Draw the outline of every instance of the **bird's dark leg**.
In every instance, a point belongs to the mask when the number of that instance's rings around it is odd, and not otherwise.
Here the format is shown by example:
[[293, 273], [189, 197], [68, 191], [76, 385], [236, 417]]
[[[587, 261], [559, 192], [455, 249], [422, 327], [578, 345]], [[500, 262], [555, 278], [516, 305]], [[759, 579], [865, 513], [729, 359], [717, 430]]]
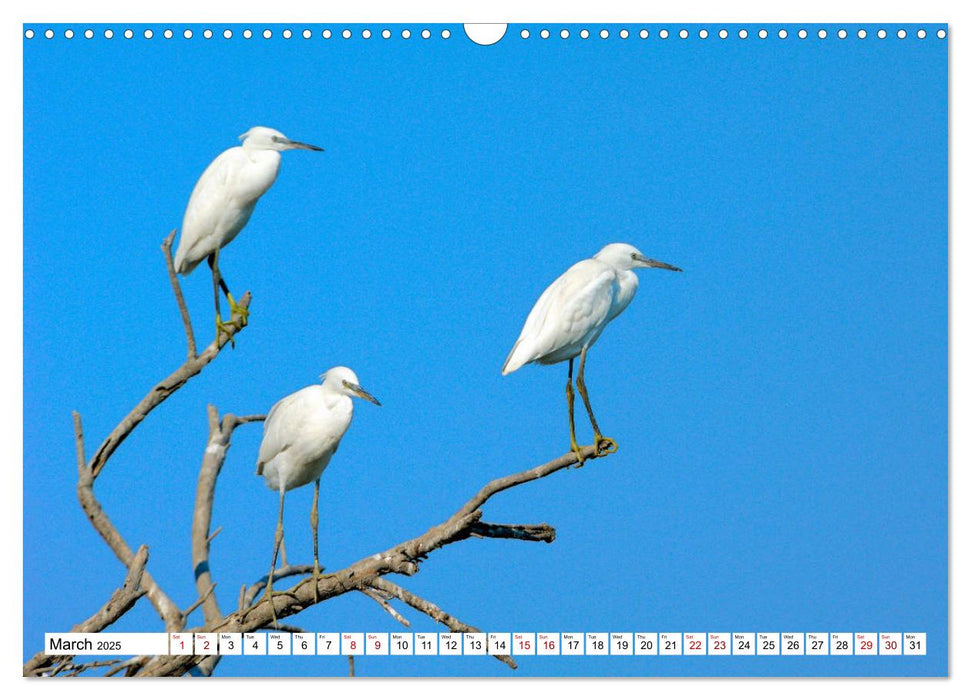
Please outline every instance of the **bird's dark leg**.
[[273, 575], [279, 550], [282, 544], [283, 538], [283, 514], [285, 490], [281, 488], [280, 493], [280, 497], [278, 521], [275, 533], [273, 554], [266, 586], [262, 598], [267, 598], [270, 602], [274, 625], [278, 625], [275, 612], [275, 606], [272, 599], [273, 595]]
[[314, 602], [318, 603], [318, 582], [320, 575], [320, 571], [318, 555], [318, 532], [319, 522], [318, 511], [319, 491], [320, 477], [315, 482], [313, 503], [310, 516], [313, 539], [313, 551], [314, 561], [313, 572]]
[[570, 431], [571, 450], [575, 453], [578, 461], [578, 467], [583, 466], [584, 460], [581, 451], [576, 439], [574, 417], [574, 401], [573, 378], [573, 358], [569, 359], [568, 377], [568, 381], [566, 386]]
[[584, 373], [587, 348], [584, 347], [580, 355], [580, 360], [577, 379], [577, 387], [585, 406], [594, 431], [594, 443], [599, 455], [601, 452], [601, 446], [603, 443], [603, 454], [609, 454], [617, 451], [617, 445], [615, 441], [602, 435], [593, 413], [584, 380]]
[[249, 310], [243, 309], [236, 304], [219, 270], [218, 263], [219, 250], [218, 249], [208, 256], [207, 260], [212, 272], [216, 314], [216, 335], [217, 343], [221, 333], [225, 332], [234, 348], [234, 332], [240, 330], [236, 325], [223, 323], [220, 310], [219, 293], [220, 287], [230, 303], [231, 314], [240, 313], [243, 325], [245, 325]]

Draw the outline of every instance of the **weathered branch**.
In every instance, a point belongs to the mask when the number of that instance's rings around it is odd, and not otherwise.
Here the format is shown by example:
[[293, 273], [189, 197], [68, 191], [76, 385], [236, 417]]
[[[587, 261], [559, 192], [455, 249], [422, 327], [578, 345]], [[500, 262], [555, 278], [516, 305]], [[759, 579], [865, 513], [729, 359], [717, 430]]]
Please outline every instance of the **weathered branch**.
[[[571, 451], [540, 466], [491, 481], [446, 521], [430, 529], [420, 536], [363, 559], [335, 573], [322, 575], [318, 581], [316, 599], [321, 602], [351, 591], [377, 587], [372, 582], [388, 573], [412, 575], [418, 572], [418, 563], [433, 551], [449, 544], [471, 537], [496, 537], [551, 541], [555, 532], [547, 525], [497, 525], [480, 523], [482, 514], [479, 508], [493, 496], [507, 489], [545, 477], [579, 463], [576, 454]], [[252, 607], [229, 614], [213, 627], [206, 626], [205, 631], [246, 632], [271, 626], [274, 617], [270, 605], [274, 605], [277, 619], [293, 615], [316, 604], [312, 579], [307, 579], [268, 600], [262, 600]], [[204, 658], [197, 656], [157, 657], [140, 669], [137, 675], [144, 676], [182, 675]], [[601, 456], [593, 445], [581, 448], [581, 453], [587, 462]], [[439, 612], [454, 624], [464, 625], [445, 613]]]
[[[134, 557], [121, 587], [115, 590], [104, 605], [87, 620], [72, 627], [71, 632], [80, 633], [96, 633], [105, 629], [126, 614], [146, 592], [140, 585], [148, 557], [148, 548], [143, 544]], [[37, 653], [24, 666], [23, 675], [41, 675], [49, 671], [53, 667], [70, 662], [74, 655], [60, 656], [48, 656], [43, 651]], [[77, 667], [79, 671], [95, 667], [88, 664], [83, 664]], [[58, 671], [63, 672], [67, 667]]]
[[[376, 578], [371, 582], [371, 586], [388, 594], [443, 625], [453, 632], [481, 632], [479, 628], [463, 623], [431, 602], [419, 597], [394, 583], [382, 578]], [[517, 665], [510, 655], [492, 655], [497, 659], [508, 665], [515, 671]]]
[[410, 622], [394, 609], [390, 605], [386, 599], [377, 593], [374, 588], [365, 588], [359, 589], [361, 593], [378, 603], [378, 605], [394, 619], [404, 626], [410, 628]]
[[[252, 604], [256, 597], [266, 586], [268, 579], [268, 575], [264, 575], [248, 588], [244, 587], [240, 597], [239, 610], [242, 610]], [[307, 575], [313, 572], [313, 565], [285, 565], [274, 570], [273, 577], [274, 582], [278, 582], [284, 578], [297, 575]]]
[[163, 242], [162, 247], [166, 262], [168, 275], [183, 323], [187, 339], [188, 356], [190, 360], [196, 357], [196, 345], [189, 312], [183, 296], [174, 265], [171, 250], [176, 231], [174, 229]]
[[[111, 522], [93, 492], [94, 477], [89, 467], [85, 465], [82, 423], [80, 414], [76, 410], [73, 414], [78, 456], [79, 479], [77, 486], [77, 495], [82, 508], [94, 528], [123, 564], [130, 569], [135, 559], [135, 554], [119, 532]], [[179, 609], [157, 584], [147, 570], [141, 573], [141, 582], [148, 598], [165, 623], [167, 631], [177, 631], [183, 627], [183, 619]]]
[[[186, 331], [189, 348], [188, 358], [178, 369], [153, 387], [105, 439], [93, 457], [89, 466], [94, 478], [98, 477], [111, 455], [149, 413], [212, 361], [226, 344], [232, 342], [235, 336], [246, 324], [244, 313], [234, 312], [226, 325], [232, 328], [232, 332], [223, 332], [205, 348], [201, 354], [197, 355], [189, 316], [171, 258], [171, 244], [175, 231], [163, 243], [169, 277]], [[251, 301], [251, 293], [245, 292], [237, 304], [246, 312]]]
[[206, 593], [215, 585], [212, 579], [209, 561], [210, 544], [215, 534], [210, 535], [210, 530], [216, 482], [223, 465], [233, 431], [238, 425], [263, 420], [264, 416], [247, 416], [239, 417], [227, 413], [220, 422], [217, 409], [210, 404], [207, 408], [209, 436], [198, 478], [191, 533], [192, 561], [197, 590], [202, 601], [205, 625], [215, 625], [223, 616], [215, 596]]

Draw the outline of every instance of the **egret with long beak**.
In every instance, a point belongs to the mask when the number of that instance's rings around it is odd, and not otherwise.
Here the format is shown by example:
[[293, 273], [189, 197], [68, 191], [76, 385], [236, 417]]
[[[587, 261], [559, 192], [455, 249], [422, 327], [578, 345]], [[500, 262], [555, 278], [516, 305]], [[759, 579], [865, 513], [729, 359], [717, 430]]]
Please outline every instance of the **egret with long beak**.
[[216, 336], [218, 341], [220, 332], [230, 333], [228, 326], [222, 322], [220, 314], [219, 289], [226, 295], [232, 314], [238, 314], [244, 326], [249, 311], [237, 305], [220, 273], [218, 264], [221, 249], [230, 243], [247, 224], [259, 199], [275, 181], [279, 170], [282, 151], [296, 149], [322, 151], [322, 148], [289, 139], [278, 131], [257, 125], [240, 136], [241, 145], [224, 151], [207, 167], [193, 189], [183, 220], [180, 239], [175, 258], [176, 272], [187, 276], [203, 259], [207, 260], [212, 272], [216, 314]]
[[632, 245], [614, 242], [606, 246], [593, 257], [574, 264], [544, 291], [529, 314], [519, 337], [513, 346], [502, 368], [502, 375], [508, 375], [528, 363], [553, 364], [569, 360], [568, 379], [566, 390], [569, 416], [571, 448], [582, 466], [584, 460], [576, 439], [574, 419], [573, 364], [576, 357], [580, 358], [576, 384], [594, 430], [594, 445], [599, 453], [615, 452], [618, 446], [614, 440], [603, 436], [594, 416], [584, 380], [584, 371], [587, 353], [609, 323], [629, 305], [638, 288], [638, 279], [633, 270], [643, 268], [657, 268], [681, 272], [680, 268], [648, 258]]
[[359, 397], [380, 406], [379, 401], [361, 387], [355, 373], [347, 367], [334, 367], [321, 376], [324, 382], [306, 387], [282, 399], [273, 406], [264, 423], [264, 433], [258, 456], [257, 474], [263, 476], [268, 487], [279, 493], [279, 512], [270, 571], [264, 596], [270, 598], [272, 608], [272, 585], [277, 556], [283, 541], [283, 511], [286, 492], [314, 481], [314, 495], [310, 518], [313, 535], [314, 564], [313, 575], [315, 598], [320, 571], [318, 556], [318, 508], [320, 477], [338, 448], [340, 441], [350, 425], [353, 414], [352, 397]]

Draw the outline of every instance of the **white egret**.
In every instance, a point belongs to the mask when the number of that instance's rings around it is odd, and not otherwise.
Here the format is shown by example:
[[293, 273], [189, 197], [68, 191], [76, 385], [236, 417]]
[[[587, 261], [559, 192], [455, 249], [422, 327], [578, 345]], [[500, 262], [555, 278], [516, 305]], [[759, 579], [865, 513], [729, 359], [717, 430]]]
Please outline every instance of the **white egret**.
[[275, 181], [280, 167], [281, 151], [296, 149], [323, 151], [319, 147], [291, 140], [278, 131], [257, 125], [240, 136], [241, 145], [225, 150], [210, 163], [194, 187], [184, 216], [179, 244], [175, 258], [176, 271], [187, 276], [203, 259], [207, 260], [212, 271], [216, 313], [217, 341], [220, 331], [230, 332], [220, 317], [219, 288], [225, 293], [232, 313], [239, 313], [244, 323], [249, 312], [237, 305], [219, 271], [218, 263], [220, 250], [231, 242], [246, 225], [259, 199]]
[[264, 423], [264, 433], [258, 456], [257, 474], [263, 476], [268, 487], [279, 492], [279, 512], [270, 571], [264, 597], [270, 597], [272, 607], [272, 580], [277, 557], [283, 538], [283, 510], [285, 493], [313, 481], [315, 487], [310, 519], [313, 535], [315, 601], [317, 581], [320, 575], [318, 556], [318, 505], [320, 477], [338, 448], [340, 441], [350, 425], [353, 415], [352, 396], [360, 397], [380, 406], [379, 401], [361, 387], [355, 373], [350, 368], [337, 366], [322, 374], [323, 383], [306, 387], [282, 399], [273, 406]]
[[627, 307], [637, 291], [638, 279], [632, 270], [640, 268], [659, 268], [681, 272], [680, 268], [645, 257], [639, 250], [628, 244], [614, 243], [606, 246], [593, 257], [574, 264], [545, 290], [529, 314], [520, 335], [504, 363], [502, 374], [508, 375], [528, 363], [553, 364], [569, 360], [567, 392], [571, 447], [580, 463], [584, 461], [576, 440], [574, 421], [573, 358], [580, 357], [576, 383], [594, 430], [594, 444], [599, 453], [603, 442], [605, 452], [616, 451], [616, 441], [602, 435], [593, 413], [584, 381], [584, 370], [587, 353], [609, 323]]

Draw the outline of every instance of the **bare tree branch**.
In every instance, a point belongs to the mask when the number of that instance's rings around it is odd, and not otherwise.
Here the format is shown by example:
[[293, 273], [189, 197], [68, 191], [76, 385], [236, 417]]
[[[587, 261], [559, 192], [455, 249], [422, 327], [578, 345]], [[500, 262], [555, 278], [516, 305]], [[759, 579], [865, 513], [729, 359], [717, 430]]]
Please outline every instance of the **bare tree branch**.
[[[77, 447], [79, 476], [77, 492], [81, 507], [97, 532], [124, 565], [131, 568], [135, 554], [107, 516], [93, 492], [94, 477], [89, 466], [84, 465], [83, 431], [80, 414], [76, 410], [73, 414]], [[165, 623], [167, 631], [176, 631], [181, 629], [184, 623], [180, 610], [156, 583], [147, 570], [141, 574], [141, 582], [147, 596]]]
[[[239, 610], [242, 610], [252, 604], [256, 597], [266, 586], [268, 579], [268, 575], [264, 575], [248, 588], [244, 587], [240, 600]], [[284, 578], [297, 575], [307, 575], [313, 572], [313, 565], [285, 565], [274, 570], [273, 577], [274, 582], [278, 582]]]
[[[522, 525], [489, 525], [477, 528], [482, 516], [479, 508], [493, 496], [509, 488], [545, 477], [578, 463], [577, 455], [570, 451], [555, 459], [528, 470], [491, 481], [446, 521], [430, 529], [420, 536], [363, 559], [339, 571], [321, 576], [317, 588], [317, 600], [321, 602], [351, 591], [372, 587], [375, 579], [390, 573], [413, 575], [418, 572], [419, 562], [436, 549], [472, 536], [508, 538], [510, 532], [532, 532], [548, 526]], [[272, 625], [273, 615], [270, 605], [274, 605], [277, 619], [293, 615], [316, 604], [312, 580], [308, 579], [285, 591], [276, 591], [272, 600], [261, 600], [252, 607], [229, 614], [214, 627], [206, 627], [204, 631], [225, 632], [247, 632]], [[203, 657], [183, 656], [155, 657], [139, 671], [139, 676], [182, 675], [200, 661]], [[588, 461], [603, 456], [593, 445], [580, 448], [583, 458]], [[551, 537], [536, 537], [541, 541], [550, 541]]]
[[[95, 613], [85, 621], [74, 626], [71, 631], [77, 633], [94, 633], [102, 631], [120, 618], [130, 610], [146, 591], [141, 588], [141, 582], [148, 556], [148, 548], [143, 544], [134, 557], [121, 587], [114, 591], [106, 603]], [[54, 666], [70, 661], [74, 655], [58, 656], [48, 656], [43, 651], [37, 653], [25, 665], [23, 671], [24, 675], [40, 675], [50, 670]]]
[[363, 588], [358, 590], [364, 595], [370, 598], [379, 604], [382, 608], [386, 612], [399, 623], [408, 628], [411, 626], [410, 622], [394, 609], [390, 605], [387, 600], [379, 595], [371, 588]]
[[[382, 578], [377, 578], [371, 581], [371, 587], [381, 590], [447, 627], [451, 632], [480, 632], [480, 629], [463, 623], [434, 604], [417, 596], [394, 583]], [[497, 659], [508, 665], [515, 671], [517, 665], [510, 655], [492, 655]]]
[[188, 359], [194, 359], [196, 355], [196, 345], [190, 317], [187, 306], [184, 300], [172, 257], [171, 249], [176, 232], [174, 228], [169, 236], [163, 241], [162, 248], [165, 257], [169, 279], [173, 290], [183, 323], [187, 339], [188, 353]]
[[[242, 313], [234, 312], [227, 324], [233, 328], [232, 333], [220, 333], [219, 337], [207, 346], [200, 355], [192, 355], [176, 370], [152, 388], [149, 392], [129, 413], [104, 440], [92, 459], [89, 466], [95, 479], [99, 476], [107, 461], [125, 439], [150, 412], [193, 377], [201, 372], [235, 336], [245, 325], [245, 319]], [[247, 291], [237, 303], [240, 308], [247, 310], [251, 301], [251, 294]]]

